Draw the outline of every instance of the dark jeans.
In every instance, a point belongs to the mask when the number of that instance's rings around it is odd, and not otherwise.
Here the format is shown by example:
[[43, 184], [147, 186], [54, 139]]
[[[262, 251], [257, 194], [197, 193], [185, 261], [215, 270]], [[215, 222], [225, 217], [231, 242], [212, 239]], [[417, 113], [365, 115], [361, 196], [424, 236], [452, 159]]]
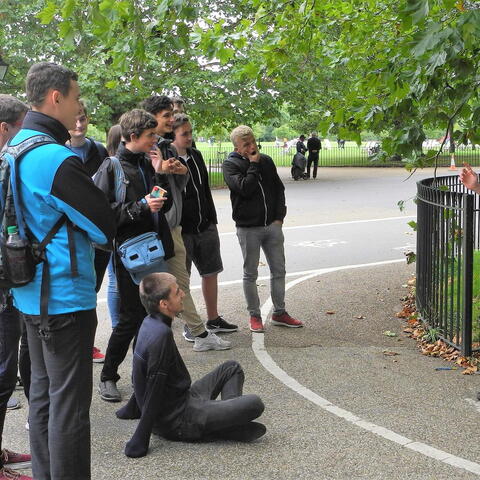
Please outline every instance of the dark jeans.
[[[21, 329], [20, 316], [18, 311], [11, 305], [11, 301], [9, 300], [6, 307], [0, 314], [0, 449], [8, 401], [14, 390], [17, 378], [18, 354], [18, 346]], [[2, 466], [1, 457], [0, 459], [0, 467]]]
[[[227, 361], [199, 380], [192, 384], [185, 409], [183, 422], [177, 431], [171, 433], [168, 437], [174, 440], [184, 440], [189, 441], [206, 439], [211, 440], [221, 436], [222, 431], [228, 431], [242, 427], [260, 416], [264, 410], [264, 404], [256, 394], [242, 395], [244, 379], [243, 368], [235, 361]], [[222, 400], [215, 400], [220, 395]]]
[[307, 175], [310, 179], [310, 171], [312, 163], [313, 161], [313, 178], [316, 178], [319, 159], [319, 155], [318, 153], [312, 154], [314, 153], [309, 153], [307, 163]]
[[27, 332], [25, 323], [22, 318], [21, 324], [22, 326], [22, 332], [20, 342], [18, 368], [23, 386], [25, 396], [29, 401], [29, 393], [31, 381], [31, 363], [29, 351], [28, 347]]
[[119, 366], [124, 360], [131, 342], [136, 336], [143, 320], [146, 315], [146, 311], [140, 301], [139, 292], [139, 287], [132, 280], [129, 273], [125, 269], [117, 256], [115, 265], [120, 301], [119, 322], [114, 328], [110, 337], [105, 355], [105, 359], [101, 375], [101, 381], [112, 380], [116, 382], [120, 379], [117, 371]]
[[87, 480], [91, 479], [90, 462], [90, 423], [89, 412], [92, 394], [92, 364], [91, 357], [97, 321], [95, 309], [52, 316], [43, 325], [39, 316], [24, 315], [27, 331], [32, 367], [31, 377], [29, 419], [33, 477], [37, 480]]

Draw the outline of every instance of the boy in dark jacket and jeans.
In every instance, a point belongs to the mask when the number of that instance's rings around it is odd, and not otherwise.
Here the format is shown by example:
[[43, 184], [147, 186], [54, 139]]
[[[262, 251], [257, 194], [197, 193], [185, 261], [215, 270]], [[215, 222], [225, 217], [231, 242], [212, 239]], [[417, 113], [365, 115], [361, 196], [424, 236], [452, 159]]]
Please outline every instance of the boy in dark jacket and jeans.
[[264, 252], [271, 272], [271, 295], [274, 308], [271, 324], [295, 328], [304, 326], [302, 322], [291, 317], [285, 310], [285, 271], [284, 238], [282, 230], [283, 220], [286, 214], [284, 186], [278, 175], [275, 164], [269, 156], [260, 154], [251, 127], [241, 125], [232, 131], [231, 138], [235, 151], [230, 154], [223, 164], [223, 174], [230, 191], [232, 206], [232, 217], [236, 224], [238, 237], [244, 261], [243, 286], [250, 318], [250, 331], [255, 332], [264, 332], [260, 309], [260, 304], [256, 282], [258, 275], [258, 267], [261, 247]]
[[[161, 170], [162, 157], [155, 148], [157, 140], [156, 130], [157, 122], [153, 116], [143, 110], [136, 109], [122, 115], [120, 122], [123, 138], [127, 140], [119, 145], [117, 154], [127, 182], [125, 202], [116, 202], [114, 168], [112, 162], [107, 160], [101, 167], [95, 177], [95, 184], [106, 194], [116, 219], [117, 229], [115, 240], [116, 247], [128, 239], [154, 230], [162, 241], [166, 258], [173, 256], [173, 244], [168, 225], [162, 210], [166, 198], [155, 198], [149, 195], [156, 184], [157, 173]], [[116, 384], [120, 377], [117, 372], [128, 351], [130, 343], [136, 335], [146, 313], [140, 301], [138, 288], [123, 265], [116, 251], [114, 261], [120, 298], [120, 315], [119, 322], [113, 330], [107, 348], [99, 389], [102, 400], [115, 402], [122, 400]]]

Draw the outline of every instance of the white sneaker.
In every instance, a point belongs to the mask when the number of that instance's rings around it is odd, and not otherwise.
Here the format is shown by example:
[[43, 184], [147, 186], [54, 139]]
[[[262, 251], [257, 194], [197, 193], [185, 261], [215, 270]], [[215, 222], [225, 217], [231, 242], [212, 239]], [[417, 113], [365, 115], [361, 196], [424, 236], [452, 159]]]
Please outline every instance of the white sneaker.
[[222, 339], [214, 333], [209, 332], [207, 336], [204, 338], [199, 337], [195, 337], [195, 341], [193, 346], [193, 350], [199, 352], [211, 350], [226, 350], [231, 348], [231, 342]]

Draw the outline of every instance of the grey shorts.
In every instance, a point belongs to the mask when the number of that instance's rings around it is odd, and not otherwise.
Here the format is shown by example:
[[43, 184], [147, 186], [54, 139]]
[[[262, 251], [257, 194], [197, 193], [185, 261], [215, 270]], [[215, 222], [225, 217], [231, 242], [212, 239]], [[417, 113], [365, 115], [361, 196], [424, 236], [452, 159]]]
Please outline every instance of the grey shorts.
[[208, 277], [219, 273], [224, 270], [220, 252], [220, 242], [217, 228], [215, 224], [210, 224], [208, 228], [202, 232], [194, 234], [186, 233], [182, 233], [182, 235], [186, 251], [186, 268], [190, 275], [192, 262], [193, 262], [201, 277]]

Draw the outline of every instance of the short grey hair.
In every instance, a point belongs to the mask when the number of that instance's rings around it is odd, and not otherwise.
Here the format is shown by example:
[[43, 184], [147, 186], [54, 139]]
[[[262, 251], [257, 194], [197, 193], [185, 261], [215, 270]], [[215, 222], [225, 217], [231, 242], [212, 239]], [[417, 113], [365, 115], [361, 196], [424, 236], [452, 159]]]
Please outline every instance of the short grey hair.
[[140, 284], [139, 289], [140, 298], [141, 302], [148, 314], [154, 314], [159, 312], [159, 303], [161, 300], [165, 300], [169, 298], [171, 290], [171, 286], [176, 282], [176, 278], [172, 274], [161, 272], [163, 273], [152, 273], [143, 278]]
[[233, 130], [230, 135], [230, 138], [234, 146], [236, 146], [237, 139], [241, 139], [251, 137], [255, 137], [253, 130], [249, 127], [245, 125], [240, 125]]
[[24, 114], [28, 111], [28, 106], [24, 103], [16, 98], [10, 95], [4, 94], [0, 94], [0, 123], [5, 122], [11, 125], [15, 124], [21, 117]]

